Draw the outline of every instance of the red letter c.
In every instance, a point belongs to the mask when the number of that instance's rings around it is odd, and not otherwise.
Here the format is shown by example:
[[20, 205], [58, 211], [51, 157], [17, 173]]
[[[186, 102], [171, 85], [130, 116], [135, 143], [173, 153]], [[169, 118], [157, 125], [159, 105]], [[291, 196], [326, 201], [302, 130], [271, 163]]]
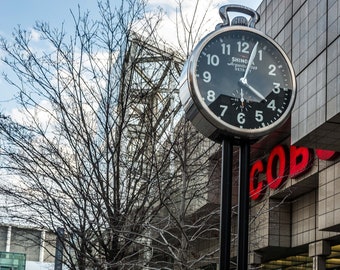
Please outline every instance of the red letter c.
[[266, 186], [265, 180], [259, 181], [258, 177], [260, 172], [261, 174], [264, 170], [263, 160], [257, 160], [252, 166], [250, 172], [250, 180], [249, 184], [250, 194], [250, 198], [253, 200], [257, 200], [263, 196]]

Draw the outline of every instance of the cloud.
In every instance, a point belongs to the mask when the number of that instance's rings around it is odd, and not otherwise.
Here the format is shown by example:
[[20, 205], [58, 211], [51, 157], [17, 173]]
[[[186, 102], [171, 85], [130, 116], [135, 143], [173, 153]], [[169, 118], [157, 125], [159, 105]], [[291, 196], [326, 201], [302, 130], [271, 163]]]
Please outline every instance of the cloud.
[[[178, 20], [183, 20], [187, 27], [193, 20], [192, 29], [193, 33], [199, 33], [199, 39], [210, 32], [214, 31], [216, 25], [222, 22], [222, 20], [219, 14], [219, 8], [227, 4], [234, 4], [246, 6], [256, 9], [261, 0], [256, 0], [252, 1], [246, 0], [204, 0], [191, 1], [183, 0], [150, 0], [149, 4], [151, 8], [150, 13], [157, 7], [161, 8], [165, 13], [162, 19], [162, 22], [160, 26], [159, 33], [163, 40], [171, 46], [177, 45], [179, 36], [182, 43], [183, 33], [182, 22]], [[236, 14], [234, 12], [230, 14], [231, 20]], [[201, 23], [204, 18], [204, 22], [202, 25]], [[179, 30], [177, 28], [179, 24]]]
[[31, 29], [30, 32], [30, 34], [33, 42], [34, 40], [35, 42], [40, 41], [40, 36], [41, 36], [40, 32], [36, 31], [35, 29]]
[[[53, 117], [52, 116], [52, 106], [49, 101], [45, 100], [41, 100], [35, 107], [32, 107], [26, 110], [25, 110], [18, 108], [13, 108], [10, 113], [11, 118], [16, 122], [23, 125], [28, 125], [33, 124], [32, 121], [36, 121], [42, 125], [48, 125]], [[34, 116], [33, 118], [31, 117]]]

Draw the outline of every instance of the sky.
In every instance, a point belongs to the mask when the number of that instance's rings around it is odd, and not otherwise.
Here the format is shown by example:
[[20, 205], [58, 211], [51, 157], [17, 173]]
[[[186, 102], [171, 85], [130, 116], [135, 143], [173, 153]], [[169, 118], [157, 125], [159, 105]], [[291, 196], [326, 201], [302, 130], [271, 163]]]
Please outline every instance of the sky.
[[[67, 28], [72, 26], [71, 10], [77, 12], [78, 4], [82, 10], [89, 10], [94, 17], [97, 16], [97, 0], [0, 0], [0, 37], [10, 38], [14, 28], [20, 27], [29, 31], [32, 29], [36, 21], [48, 22], [53, 27], [60, 28], [63, 22]], [[14, 89], [11, 89], [3, 79], [1, 74], [6, 71], [6, 67], [0, 62], [0, 113], [12, 114], [15, 106], [13, 100], [15, 93]], [[232, 3], [247, 6], [254, 9], [258, 7], [262, 0], [211, 0], [212, 4], [210, 10], [209, 16], [216, 17], [215, 24], [222, 22], [218, 14], [218, 8], [223, 5]], [[162, 7], [167, 13], [165, 20], [171, 20], [174, 11], [178, 0], [149, 0], [150, 7]], [[195, 1], [191, 0], [183, 0], [189, 4], [184, 6], [190, 13]], [[114, 4], [119, 4], [121, 0], [110, 0]], [[202, 1], [208, 2], [207, 0]], [[2, 55], [0, 51], [0, 56]]]

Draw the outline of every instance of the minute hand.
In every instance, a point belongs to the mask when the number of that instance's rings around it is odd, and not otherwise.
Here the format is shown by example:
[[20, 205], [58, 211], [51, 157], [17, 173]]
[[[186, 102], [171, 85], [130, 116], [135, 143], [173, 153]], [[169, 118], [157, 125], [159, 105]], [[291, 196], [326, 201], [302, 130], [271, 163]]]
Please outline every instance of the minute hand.
[[246, 80], [248, 74], [250, 70], [250, 68], [252, 64], [257, 53], [258, 42], [256, 42], [256, 44], [254, 46], [250, 56], [248, 62], [246, 69], [246, 70], [243, 77], [240, 79], [246, 83], [247, 82], [247, 78]]

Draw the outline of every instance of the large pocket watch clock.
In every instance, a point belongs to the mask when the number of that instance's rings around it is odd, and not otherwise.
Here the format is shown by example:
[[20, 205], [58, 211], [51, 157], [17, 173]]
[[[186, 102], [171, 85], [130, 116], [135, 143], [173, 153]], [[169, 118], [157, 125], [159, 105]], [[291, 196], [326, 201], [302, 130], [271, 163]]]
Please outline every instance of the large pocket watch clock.
[[[211, 139], [218, 141], [223, 137], [254, 140], [268, 134], [283, 124], [289, 117], [296, 98], [296, 81], [294, 71], [289, 59], [279, 45], [270, 37], [250, 26], [255, 25], [253, 20], [251, 25], [228, 25], [223, 25], [203, 38], [195, 48], [186, 63], [181, 75], [180, 90], [180, 98], [187, 116], [199, 131]], [[221, 17], [225, 19], [222, 15], [227, 11], [220, 11]]]

